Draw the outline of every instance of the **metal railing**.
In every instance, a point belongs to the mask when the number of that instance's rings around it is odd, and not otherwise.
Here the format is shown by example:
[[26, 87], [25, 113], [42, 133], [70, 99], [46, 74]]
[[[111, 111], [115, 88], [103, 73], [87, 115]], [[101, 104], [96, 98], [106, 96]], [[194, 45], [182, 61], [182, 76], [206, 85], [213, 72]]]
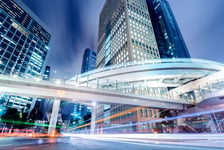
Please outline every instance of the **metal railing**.
[[161, 87], [158, 88], [141, 85], [134, 85], [133, 83], [127, 82], [115, 82], [108, 80], [107, 81], [107, 82], [102, 84], [98, 83], [91, 83], [92, 81], [80, 84], [77, 80], [69, 80], [56, 78], [52, 78], [49, 80], [43, 80], [40, 78], [26, 78], [20, 77], [13, 75], [1, 75], [0, 78], [2, 78], [10, 80], [22, 79], [24, 81], [28, 81], [34, 83], [36, 82], [46, 84], [50, 83], [54, 85], [59, 86], [64, 85], [62, 86], [89, 88], [99, 90], [108, 91], [116, 93], [132, 95], [136, 95], [149, 97], [153, 99], [162, 99], [166, 101], [181, 102], [181, 103], [194, 104], [208, 98], [218, 96], [222, 94], [224, 94], [224, 79], [209, 85], [206, 86], [208, 87], [202, 87], [199, 89], [197, 89], [193, 92], [197, 94], [193, 95], [188, 93], [173, 93], [168, 91], [167, 88]]

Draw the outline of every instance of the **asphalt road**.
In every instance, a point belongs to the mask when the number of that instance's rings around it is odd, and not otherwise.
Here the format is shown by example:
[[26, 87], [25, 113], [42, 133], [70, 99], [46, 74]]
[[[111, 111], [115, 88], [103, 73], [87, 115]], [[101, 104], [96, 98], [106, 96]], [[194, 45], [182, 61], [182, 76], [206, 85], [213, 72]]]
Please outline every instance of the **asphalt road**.
[[119, 140], [107, 140], [99, 139], [101, 140], [83, 138], [71, 137], [73, 138], [53, 139], [9, 139], [11, 140], [3, 139], [5, 140], [0, 139], [0, 150], [223, 150], [223, 148], [206, 147], [194, 146], [178, 145], [170, 143], [168, 144], [163, 144], [156, 142], [148, 141], [141, 141]]

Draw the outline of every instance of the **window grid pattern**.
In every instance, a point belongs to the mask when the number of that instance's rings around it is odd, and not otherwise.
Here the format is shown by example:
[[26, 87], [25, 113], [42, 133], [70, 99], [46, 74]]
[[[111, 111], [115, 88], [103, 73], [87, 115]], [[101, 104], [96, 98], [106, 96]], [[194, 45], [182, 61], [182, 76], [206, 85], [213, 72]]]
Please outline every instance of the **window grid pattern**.
[[145, 0], [128, 0], [127, 6], [128, 10], [128, 16], [130, 27], [131, 47], [133, 54], [133, 60], [136, 61], [148, 60], [152, 59], [156, 59], [160, 58], [158, 49], [155, 37], [152, 26], [147, 8], [147, 4], [146, 4]]
[[40, 75], [48, 50], [48, 49], [47, 45], [42, 42], [37, 36], [35, 36], [27, 30], [21, 25], [8, 15], [2, 9], [0, 12], [0, 73], [5, 74], [16, 74], [20, 76], [25, 76], [30, 77]]

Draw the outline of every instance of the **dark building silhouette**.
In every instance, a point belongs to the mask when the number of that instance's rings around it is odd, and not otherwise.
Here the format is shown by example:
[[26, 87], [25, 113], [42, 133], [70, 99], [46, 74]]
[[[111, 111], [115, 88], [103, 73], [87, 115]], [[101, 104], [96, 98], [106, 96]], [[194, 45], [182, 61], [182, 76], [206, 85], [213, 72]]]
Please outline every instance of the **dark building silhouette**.
[[166, 0], [147, 0], [147, 3], [154, 31], [156, 38], [157, 44], [159, 49], [160, 57], [163, 58], [190, 58], [190, 55], [187, 48], [179, 28], [174, 15], [169, 4]]
[[80, 104], [75, 104], [74, 107], [74, 113], [79, 116], [82, 117], [86, 116], [87, 114], [87, 106]]
[[[83, 59], [82, 64], [81, 73], [84, 73], [90, 71], [94, 69], [96, 69], [96, 52], [93, 50], [89, 48], [86, 48], [84, 53], [83, 55]], [[89, 114], [88, 111], [87, 106], [80, 104], [75, 104], [74, 107], [74, 111], [75, 115], [80, 116], [82, 118], [83, 118]]]
[[96, 68], [96, 52], [94, 50], [87, 48], [84, 53], [83, 57], [82, 66], [81, 73], [87, 72]]

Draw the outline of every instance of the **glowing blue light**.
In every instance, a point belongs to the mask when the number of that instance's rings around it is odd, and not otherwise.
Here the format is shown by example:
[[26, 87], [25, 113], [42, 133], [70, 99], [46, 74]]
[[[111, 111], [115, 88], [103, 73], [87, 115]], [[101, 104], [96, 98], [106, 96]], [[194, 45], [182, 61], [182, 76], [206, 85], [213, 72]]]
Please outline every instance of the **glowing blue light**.
[[6, 108], [4, 106], [0, 106], [0, 116], [4, 115], [6, 112]]

